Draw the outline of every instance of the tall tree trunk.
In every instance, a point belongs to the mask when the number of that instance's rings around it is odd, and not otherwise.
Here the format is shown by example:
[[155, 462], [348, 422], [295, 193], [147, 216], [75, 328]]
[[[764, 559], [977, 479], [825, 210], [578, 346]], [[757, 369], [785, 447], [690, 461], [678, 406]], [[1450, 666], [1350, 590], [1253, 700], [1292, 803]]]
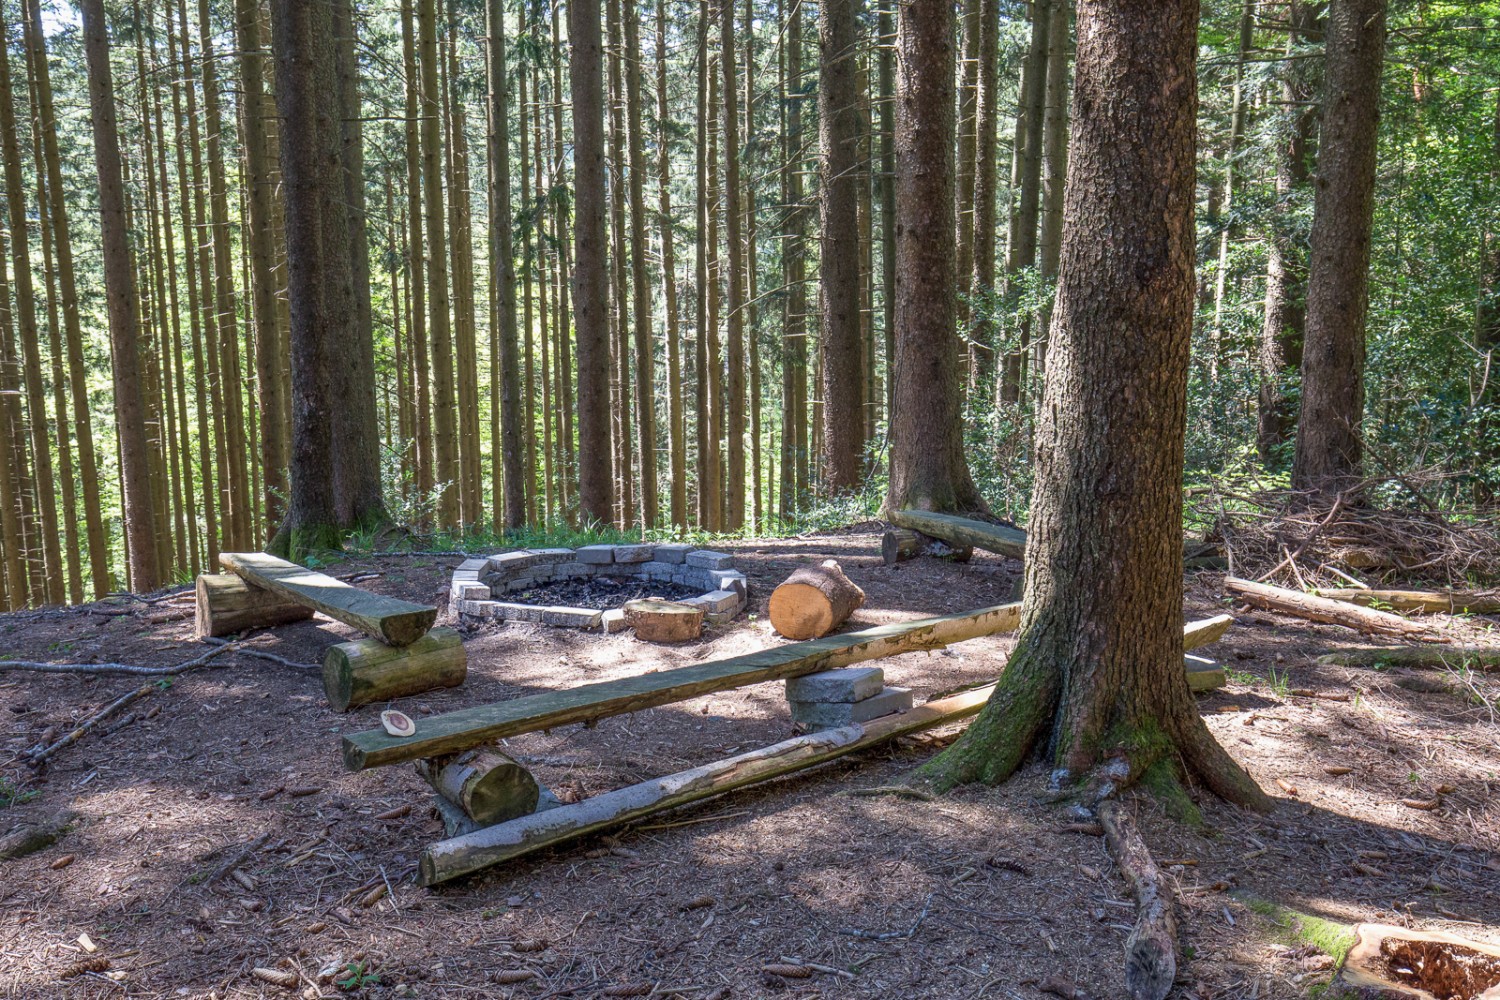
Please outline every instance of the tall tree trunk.
[[659, 235], [661, 247], [663, 301], [665, 310], [665, 343], [668, 373], [668, 421], [670, 492], [669, 514], [674, 528], [683, 532], [688, 526], [687, 501], [686, 434], [674, 233], [670, 186], [671, 177], [670, 128], [671, 119], [668, 96], [667, 49], [667, 0], [656, 0], [655, 76], [658, 126], [657, 152]]
[[357, 58], [356, 21], [351, 12], [352, 0], [332, 0], [339, 94], [341, 154], [355, 324], [346, 333], [345, 355], [334, 375], [339, 406], [335, 410], [335, 499], [339, 527], [371, 530], [389, 521], [382, 494], [382, 467], [375, 390], [375, 372], [365, 188], [363, 165], [362, 107]]
[[726, 349], [727, 387], [726, 411], [727, 501], [724, 512], [723, 531], [738, 532], [745, 524], [745, 432], [746, 428], [745, 331], [744, 324], [745, 304], [743, 217], [741, 204], [740, 147], [736, 45], [734, 36], [735, 0], [720, 0], [719, 15], [721, 38], [720, 66], [722, 71], [724, 174], [724, 204], [727, 250], [727, 295], [724, 306], [727, 325]]
[[516, 314], [516, 281], [512, 240], [512, 223], [509, 121], [509, 92], [503, 0], [488, 0], [489, 67], [487, 104], [490, 172], [489, 202], [490, 216], [490, 261], [493, 305], [491, 352], [498, 355], [498, 381], [492, 380], [491, 393], [499, 397], [498, 434], [492, 426], [492, 450], [499, 451], [493, 458], [497, 469], [503, 471], [503, 504], [496, 491], [495, 523], [513, 531], [524, 526], [525, 520], [518, 332]]
[[[19, 131], [17, 127], [7, 45], [0, 45], [0, 142], [3, 146], [4, 171], [14, 275], [14, 290], [23, 360], [24, 383], [29, 417], [31, 455], [41, 531], [42, 554], [45, 561], [44, 590], [39, 597], [54, 605], [66, 601], [64, 569], [59, 542], [56, 487], [49, 437], [40, 353], [40, 331], [36, 313]], [[0, 20], [0, 36], [7, 28]]]
[[421, 88], [421, 146], [423, 185], [427, 235], [427, 261], [431, 335], [436, 483], [438, 519], [443, 528], [458, 527], [460, 518], [459, 485], [461, 478], [455, 417], [453, 340], [450, 307], [448, 252], [446, 242], [441, 141], [441, 94], [438, 76], [437, 15], [435, 0], [419, 0], [417, 10], [418, 48]]
[[121, 463], [121, 480], [131, 587], [138, 592], [149, 592], [159, 585], [147, 436], [140, 380], [140, 342], [136, 302], [136, 276], [129, 243], [107, 26], [102, 0], [83, 0], [81, 7], [95, 157], [99, 189], [101, 238], [111, 342], [114, 395]]
[[631, 428], [630, 351], [631, 338], [629, 264], [631, 255], [627, 235], [626, 193], [625, 100], [622, 66], [623, 58], [623, 33], [619, 0], [606, 0], [609, 115], [609, 194], [611, 247], [612, 362], [611, 375], [613, 461], [617, 494], [616, 523], [622, 529], [629, 529], [635, 522], [635, 480], [632, 457], [634, 450]]
[[945, 3], [910, 3], [899, 6], [897, 33], [898, 60], [896, 146], [897, 266], [898, 278], [896, 353], [892, 376], [895, 384], [896, 414], [891, 431], [890, 482], [886, 507], [950, 511], [985, 510], [985, 505], [973, 483], [965, 461], [959, 367], [960, 347], [955, 320], [958, 272], [952, 240], [954, 96], [953, 7]]
[[67, 354], [69, 390], [83, 492], [85, 523], [93, 597], [102, 598], [109, 590], [109, 558], [98, 483], [98, 467], [90, 411], [71, 235], [63, 181], [48, 56], [41, 19], [40, 0], [27, 0], [24, 25], [26, 43], [31, 54], [47, 177], [46, 184], [57, 259], [57, 275]]
[[723, 270], [719, 250], [720, 192], [718, 167], [719, 115], [717, 57], [710, 54], [707, 71], [706, 216], [704, 242], [706, 246], [707, 299], [705, 333], [704, 381], [707, 403], [707, 436], [702, 446], [707, 448], [707, 477], [701, 489], [707, 492], [707, 512], [703, 526], [711, 531], [722, 531], [724, 506], [724, 467], [721, 441], [724, 427], [724, 388], [719, 330], [721, 278]]
[[[1050, 21], [1041, 0], [1031, 2], [1031, 39], [1022, 75], [1021, 98], [1017, 130], [1016, 162], [1017, 166], [1016, 191], [1011, 213], [1005, 281], [1007, 294], [1015, 294], [1014, 283], [1018, 275], [1036, 264], [1042, 161], [1042, 130]], [[1017, 348], [1006, 356], [999, 391], [1000, 402], [1015, 404], [1023, 400], [1026, 364], [1031, 332], [1030, 316], [1019, 317], [1019, 337]]]
[[857, 37], [860, 0], [827, 0], [819, 6], [819, 98], [821, 194], [820, 209], [820, 283], [822, 302], [820, 353], [822, 376], [822, 488], [828, 495], [856, 489], [862, 469], [860, 444], [863, 433], [859, 249], [856, 158], [859, 128], [859, 97], [857, 85]]
[[1357, 479], [1361, 470], [1361, 424], [1364, 406], [1364, 363], [1380, 88], [1386, 32], [1386, 0], [1333, 0], [1328, 10], [1327, 59], [1307, 296], [1306, 338], [1302, 367], [1302, 396], [1293, 469], [1293, 485], [1300, 489], [1337, 490]]
[[895, 54], [896, 38], [895, 15], [896, 0], [879, 0], [877, 52], [876, 56], [879, 105], [879, 183], [882, 309], [882, 321], [887, 369], [885, 408], [888, 425], [894, 420], [894, 381], [889, 375], [895, 356], [895, 317], [897, 289], [895, 179]]
[[[1069, 42], [1070, 8], [1069, 0], [1051, 0], [1043, 151], [1044, 157], [1041, 230], [1039, 237], [1039, 274], [1045, 286], [1050, 288], [1055, 286], [1060, 259], [1069, 132], [1068, 110], [1069, 94]], [[1040, 314], [1034, 355], [1039, 376], [1044, 374], [1054, 300], [1050, 296]]]
[[407, 250], [409, 301], [410, 308], [409, 341], [413, 362], [413, 376], [416, 386], [416, 439], [417, 491], [424, 504], [434, 493], [439, 472], [434, 456], [427, 319], [423, 213], [423, 158], [421, 152], [421, 120], [425, 113], [416, 53], [417, 44], [413, 0], [402, 0], [402, 35], [405, 88], [405, 148], [408, 236]]
[[782, 444], [780, 498], [780, 516], [790, 522], [806, 496], [808, 463], [806, 398], [807, 374], [806, 217], [802, 172], [804, 162], [802, 116], [804, 98], [801, 3], [792, 0], [785, 38], [785, 62], [783, 91], [788, 95], [782, 111], [785, 117], [782, 180], [784, 207], [781, 257], [785, 290], [782, 348]]
[[1245, 129], [1246, 108], [1245, 89], [1245, 69], [1254, 41], [1255, 0], [1243, 0], [1238, 36], [1238, 56], [1235, 67], [1231, 101], [1231, 126], [1225, 149], [1222, 200], [1214, 209], [1220, 228], [1218, 244], [1213, 313], [1210, 337], [1210, 364], [1212, 376], [1217, 381], [1224, 335], [1224, 307], [1227, 285], [1231, 228], [1229, 221], [1240, 184], [1241, 167], [1239, 162]]
[[[967, 279], [969, 296], [973, 297], [990, 293], [995, 283], [997, 176], [998, 167], [996, 153], [999, 100], [998, 45], [1000, 12], [998, 0], [977, 0], [978, 20], [976, 123], [976, 163], [974, 168], [972, 274], [959, 270], [960, 283]], [[971, 392], [987, 392], [995, 373], [995, 332], [993, 324], [983, 317], [960, 327], [968, 344]], [[1053, 0], [1060, 6], [1064, 0]]]
[[[1236, 802], [1268, 807], [1264, 794], [1215, 741], [1198, 714], [1182, 668], [1181, 488], [1187, 379], [1194, 304], [1194, 193], [1198, 0], [1098, 0], [1080, 6], [1076, 115], [1068, 189], [1060, 290], [1040, 419], [1020, 637], [1005, 673], [986, 707], [958, 742], [925, 767], [925, 777], [941, 788], [965, 781], [1004, 781], [1045, 737], [1056, 785], [1067, 788], [1112, 755], [1124, 755], [1132, 779], [1148, 766], [1179, 760], [1216, 793]], [[1110, 240], [1108, 233], [1132, 232], [1131, 240]]]
[[610, 471], [609, 393], [608, 389], [609, 339], [605, 230], [604, 115], [603, 59], [599, 0], [575, 0], [569, 5], [570, 75], [574, 128], [574, 261], [572, 299], [577, 348], [578, 386], [578, 460], [580, 516], [585, 523], [606, 524], [613, 519], [613, 493]]
[[335, 474], [338, 422], [335, 411], [346, 402], [340, 393], [348, 387], [335, 369], [348, 365], [342, 352], [351, 348], [358, 331], [341, 124], [344, 108], [340, 90], [333, 4], [273, 0], [273, 43], [278, 111], [283, 124], [281, 155], [286, 196], [291, 334], [293, 424], [288, 512], [270, 548], [295, 558], [318, 548], [336, 546], [341, 538]]
[[697, 524], [706, 528], [710, 520], [710, 473], [711, 435], [707, 364], [707, 342], [709, 281], [707, 237], [709, 210], [708, 180], [709, 176], [708, 140], [710, 108], [708, 94], [710, 67], [708, 44], [711, 18], [708, 0], [699, 0], [698, 33], [696, 59], [697, 77], [695, 164], [695, 332], [693, 369], [695, 374], [694, 421], [697, 444], [695, 459], [697, 490]]
[[654, 359], [651, 325], [651, 298], [647, 269], [647, 221], [644, 194], [646, 169], [644, 153], [640, 40], [636, 15], [632, 12], [624, 18], [627, 140], [629, 161], [629, 194], [632, 252], [631, 261], [634, 342], [636, 366], [635, 398], [640, 472], [640, 506], [642, 525], [652, 530], [659, 524], [658, 509]]
[[[955, 164], [956, 188], [953, 241], [955, 246], [956, 273], [966, 280], [973, 266], [977, 242], [983, 234], [992, 234], [993, 228], [982, 231], [977, 227], [976, 198], [978, 179], [976, 175], [976, 150], [983, 148], [993, 160], [993, 145], [980, 148], [978, 133], [979, 102], [982, 85], [978, 77], [984, 72], [981, 37], [984, 4], [994, 0], [962, 0], [959, 30], [961, 48], [958, 67], [957, 110], [957, 160]], [[966, 333], [970, 325], [970, 306], [966, 294], [955, 303], [955, 320], [961, 333]], [[959, 291], [966, 291], [961, 282]]]
[[[278, 524], [285, 513], [287, 442], [277, 419], [285, 402], [280, 397], [282, 387], [276, 369], [284, 353], [276, 311], [276, 287], [274, 283], [274, 235], [272, 219], [272, 180], [266, 145], [265, 124], [268, 109], [264, 91], [265, 66], [258, 0], [236, 0], [236, 26], [240, 51], [241, 133], [249, 182], [249, 238], [252, 269], [252, 298], [257, 366], [258, 402], [262, 424], [260, 460], [266, 499], [265, 517], [268, 524]], [[264, 542], [258, 529], [256, 544]]]

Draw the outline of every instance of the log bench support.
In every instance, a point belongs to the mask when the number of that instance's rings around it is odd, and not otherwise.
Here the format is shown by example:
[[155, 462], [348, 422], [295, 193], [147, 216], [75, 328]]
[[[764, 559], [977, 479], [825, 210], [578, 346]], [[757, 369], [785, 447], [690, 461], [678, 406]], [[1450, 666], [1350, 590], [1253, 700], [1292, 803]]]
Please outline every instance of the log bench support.
[[393, 646], [409, 646], [426, 634], [436, 619], [436, 608], [366, 592], [334, 578], [263, 553], [219, 553], [220, 564], [247, 583], [275, 593], [285, 599], [315, 610]]
[[336, 711], [347, 711], [365, 704], [387, 701], [439, 688], [459, 686], [466, 679], [467, 657], [459, 633], [450, 628], [436, 628], [407, 647], [391, 647], [375, 639], [365, 639], [334, 645], [324, 657], [323, 683], [330, 706]]
[[314, 613], [312, 609], [273, 592], [249, 585], [234, 574], [199, 574], [196, 584], [195, 634], [199, 639], [229, 635], [251, 629], [272, 627], [310, 619]]

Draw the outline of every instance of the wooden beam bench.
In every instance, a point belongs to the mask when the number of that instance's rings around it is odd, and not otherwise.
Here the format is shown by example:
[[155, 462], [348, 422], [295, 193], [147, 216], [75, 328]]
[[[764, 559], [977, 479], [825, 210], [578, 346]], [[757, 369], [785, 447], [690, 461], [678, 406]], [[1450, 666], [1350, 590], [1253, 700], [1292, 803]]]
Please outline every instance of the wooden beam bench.
[[369, 593], [329, 576], [263, 553], [219, 553], [220, 564], [250, 585], [279, 595], [287, 600], [325, 614], [391, 646], [404, 647], [425, 636], [435, 622], [438, 609], [394, 598]]

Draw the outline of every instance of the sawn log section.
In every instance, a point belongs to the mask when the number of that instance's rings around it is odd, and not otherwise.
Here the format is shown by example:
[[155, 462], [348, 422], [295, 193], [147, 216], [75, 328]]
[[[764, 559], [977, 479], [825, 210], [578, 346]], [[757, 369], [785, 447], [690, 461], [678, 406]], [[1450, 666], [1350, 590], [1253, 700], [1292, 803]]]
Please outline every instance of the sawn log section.
[[394, 646], [410, 645], [429, 631], [437, 616], [436, 608], [369, 593], [331, 577], [263, 553], [220, 553], [219, 559], [222, 566], [250, 584], [275, 592]]
[[949, 542], [954, 545], [975, 547], [1020, 560], [1025, 557], [1026, 533], [1021, 529], [939, 513], [915, 510], [898, 510], [889, 512], [888, 518], [892, 524]]
[[398, 738], [376, 729], [342, 737], [343, 758], [348, 769], [357, 770], [456, 752], [509, 736], [646, 709], [718, 691], [822, 671], [910, 651], [937, 649], [958, 641], [1015, 630], [1019, 622], [1020, 604], [1012, 603], [966, 613], [893, 624], [796, 643], [713, 662], [552, 691], [421, 719], [414, 737]]

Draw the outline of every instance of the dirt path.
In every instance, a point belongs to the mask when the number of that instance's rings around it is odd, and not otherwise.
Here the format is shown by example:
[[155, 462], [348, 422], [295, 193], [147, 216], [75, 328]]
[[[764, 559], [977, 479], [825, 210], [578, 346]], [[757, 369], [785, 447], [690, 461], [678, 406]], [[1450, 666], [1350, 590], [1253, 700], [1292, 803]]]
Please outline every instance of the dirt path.
[[[1099, 838], [1058, 831], [1059, 811], [1041, 803], [1039, 766], [999, 789], [969, 788], [935, 802], [846, 794], [888, 783], [932, 753], [932, 739], [911, 740], [429, 892], [410, 883], [419, 848], [442, 835], [423, 783], [404, 766], [354, 774], [341, 770], [338, 734], [373, 727], [380, 705], [340, 716], [327, 709], [316, 673], [228, 655], [222, 666], [185, 675], [136, 705], [143, 717], [109, 735], [90, 734], [35, 776], [21, 757], [50, 728], [62, 731], [141, 682], [0, 672], [0, 776], [28, 800], [0, 810], [0, 831], [71, 805], [84, 821], [56, 847], [0, 867], [0, 997], [270, 997], [340, 993], [319, 971], [359, 968], [376, 977], [356, 993], [365, 997], [606, 996], [610, 987], [656, 985], [656, 996], [1032, 998], [1049, 978], [1097, 999], [1120, 996], [1121, 954], [1132, 908]], [[1204, 798], [1201, 832], [1165, 818], [1151, 799], [1136, 803], [1156, 858], [1174, 862], [1184, 904], [1181, 997], [1302, 997], [1330, 977], [1326, 962], [1231, 893], [1243, 889], [1334, 920], [1402, 922], [1477, 937], [1500, 922], [1500, 741], [1494, 680], [1317, 666], [1316, 654], [1365, 640], [1345, 630], [1247, 611], [1223, 642], [1206, 649], [1233, 673], [1230, 687], [1200, 700], [1214, 733], [1282, 804], [1271, 817], [1251, 817]], [[877, 535], [859, 532], [731, 545], [753, 586], [750, 614], [683, 647], [662, 648], [615, 636], [522, 625], [484, 625], [467, 632], [471, 676], [463, 687], [403, 702], [416, 715], [720, 657], [780, 643], [764, 619], [769, 590], [799, 564], [835, 556], [869, 599], [848, 629], [1008, 601], [1018, 564], [982, 555], [967, 567], [925, 560], [884, 568]], [[509, 748], [566, 800], [775, 742], [793, 733], [779, 683], [509, 741]], [[0, 658], [169, 664], [197, 656], [187, 604], [0, 616]], [[884, 661], [889, 682], [916, 688], [919, 699], [996, 675], [1012, 640], [999, 637]], [[342, 562], [329, 570], [377, 592], [443, 604], [455, 558], [391, 558]], [[350, 630], [320, 618], [256, 639], [256, 646], [311, 666]], [[1200, 574], [1189, 583], [1190, 614], [1222, 611], [1217, 576]], [[299, 968], [307, 977], [292, 991], [250, 977], [251, 968]], [[78, 942], [85, 934], [111, 966], [63, 981], [58, 974], [90, 956]], [[762, 972], [765, 965], [804, 963], [840, 970], [793, 979]], [[1451, 619], [1447, 631], [1471, 642], [1494, 622]], [[214, 876], [249, 847], [238, 873]], [[1400, 803], [1438, 797], [1432, 812]], [[1412, 690], [1438, 679], [1452, 692]], [[1293, 696], [1301, 688], [1348, 700]]]

